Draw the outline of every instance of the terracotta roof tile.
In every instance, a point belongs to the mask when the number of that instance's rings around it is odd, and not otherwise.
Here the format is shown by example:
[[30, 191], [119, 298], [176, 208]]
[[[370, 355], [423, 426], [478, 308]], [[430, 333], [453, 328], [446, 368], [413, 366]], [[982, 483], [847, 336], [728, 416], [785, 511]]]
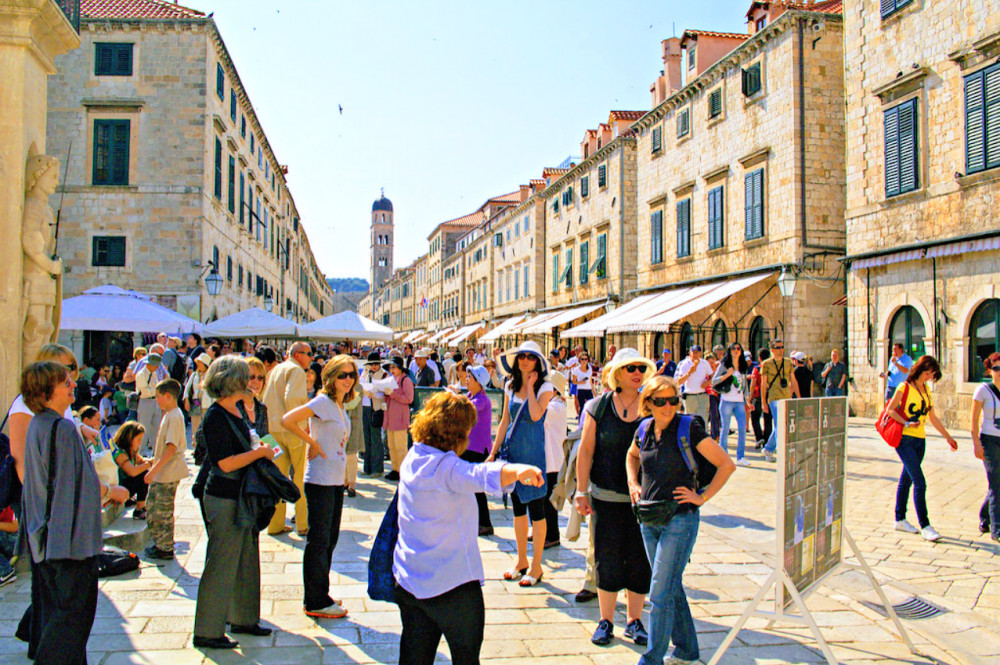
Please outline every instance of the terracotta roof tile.
[[567, 168], [545, 167], [547, 168], [543, 168], [543, 177], [546, 178], [550, 176], [559, 176], [563, 175], [571, 169]]
[[533, 186], [542, 186], [544, 187], [546, 185], [546, 181], [543, 179], [531, 179], [529, 183]]
[[842, 0], [815, 0], [803, 2], [796, 2], [788, 0], [774, 0], [771, 2], [759, 1], [753, 2], [747, 13], [748, 17], [758, 7], [766, 7], [772, 4], [784, 7], [788, 9], [808, 11], [833, 14], [843, 14], [843, 4]]
[[702, 36], [716, 37], [745, 40], [749, 39], [749, 35], [742, 33], [735, 33], [699, 30], [686, 30], [682, 37], [682, 41], [689, 36], [697, 37]]
[[488, 201], [491, 202], [511, 202], [520, 203], [520, 190], [510, 193], [498, 196], [491, 197]]
[[81, 14], [84, 18], [97, 19], [180, 19], [203, 18], [205, 13], [164, 0], [81, 0]]
[[610, 120], [637, 120], [645, 115], [648, 111], [636, 111], [616, 110], [612, 110], [609, 115]]

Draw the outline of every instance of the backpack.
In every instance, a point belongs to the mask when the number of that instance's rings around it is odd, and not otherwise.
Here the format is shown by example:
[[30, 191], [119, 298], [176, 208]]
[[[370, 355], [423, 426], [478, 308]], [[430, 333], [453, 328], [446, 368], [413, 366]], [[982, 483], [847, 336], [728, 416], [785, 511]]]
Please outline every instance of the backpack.
[[[0, 510], [4, 509], [21, 496], [22, 486], [16, 472], [16, 463], [10, 452], [10, 443], [8, 435], [0, 432]], [[9, 410], [0, 427], [1, 432], [6, 425], [9, 415]]]
[[110, 546], [106, 546], [102, 552], [97, 554], [98, 576], [100, 578], [116, 576], [139, 569], [140, 561], [135, 553]]
[[[692, 422], [696, 418], [704, 424], [700, 416], [678, 414], [679, 421], [677, 435], [677, 441], [680, 452], [685, 464], [694, 477], [696, 492], [700, 494], [713, 480], [718, 469], [690, 444], [690, 431]], [[636, 434], [638, 441], [643, 442], [648, 434], [653, 423], [653, 418], [649, 417], [643, 420], [640, 424]]]
[[392, 572], [394, 551], [398, 540], [399, 529], [398, 524], [398, 490], [391, 500], [376, 536], [370, 554], [368, 565], [368, 584], [367, 593], [371, 599], [380, 601], [395, 602], [395, 580]]

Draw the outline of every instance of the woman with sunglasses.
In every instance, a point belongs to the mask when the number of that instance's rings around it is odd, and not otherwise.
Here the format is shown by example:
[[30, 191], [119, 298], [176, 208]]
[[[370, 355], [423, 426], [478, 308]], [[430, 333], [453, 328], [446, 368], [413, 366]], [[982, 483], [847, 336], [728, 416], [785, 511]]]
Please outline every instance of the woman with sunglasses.
[[[709, 437], [699, 419], [681, 415], [678, 383], [671, 377], [657, 376], [644, 385], [640, 405], [643, 415], [650, 415], [648, 426], [638, 430], [628, 452], [627, 467], [629, 493], [631, 502], [662, 506], [663, 516], [654, 522], [644, 522], [640, 527], [646, 554], [652, 570], [649, 646], [639, 661], [640, 665], [662, 665], [671, 641], [675, 644], [670, 664], [683, 665], [696, 662], [700, 656], [695, 626], [682, 584], [683, 572], [693, 550], [699, 526], [699, 507], [720, 491], [736, 468], [725, 450]], [[689, 441], [698, 464], [710, 464], [718, 468], [712, 482], [699, 493], [694, 475], [685, 463], [678, 440], [681, 418], [690, 418]], [[646, 434], [640, 441], [639, 432]], [[723, 432], [728, 425], [723, 421]]]
[[[940, 381], [942, 374], [938, 361], [928, 354], [919, 358], [910, 370], [906, 379], [897, 389], [887, 408], [887, 415], [903, 425], [902, 437], [896, 451], [904, 467], [898, 483], [895, 508], [895, 530], [910, 533], [919, 533], [926, 541], [935, 542], [942, 537], [930, 524], [926, 501], [926, 481], [921, 467], [926, 448], [925, 424], [929, 421], [945, 438], [952, 450], [956, 451], [958, 447], [956, 440], [949, 434], [933, 409], [933, 403], [928, 382]], [[906, 520], [907, 505], [911, 486], [913, 491], [913, 500], [920, 526], [919, 530]]]
[[978, 386], [973, 397], [973, 404], [971, 434], [976, 458], [983, 461], [987, 474], [988, 492], [980, 511], [980, 533], [990, 533], [994, 541], [1000, 542], [1000, 353], [993, 353], [984, 362], [987, 374], [991, 378], [991, 382]]
[[592, 381], [593, 375], [593, 368], [590, 364], [589, 359], [589, 354], [584, 351], [577, 355], [578, 362], [569, 372], [570, 383], [576, 388], [575, 392], [576, 410], [577, 414], [581, 414], [583, 405], [593, 397]]
[[613, 637], [613, 622], [618, 592], [624, 589], [627, 593], [627, 624], [624, 635], [640, 645], [646, 645], [648, 637], [640, 618], [650, 582], [650, 569], [638, 524], [630, 506], [629, 490], [625, 469], [626, 456], [640, 421], [639, 396], [644, 380], [655, 373], [655, 365], [632, 348], [623, 348], [607, 363], [609, 391], [585, 404], [581, 441], [577, 457], [577, 489], [574, 506], [582, 516], [592, 515], [595, 567], [601, 618], [591, 640], [595, 645], [609, 645]]
[[742, 466], [751, 466], [744, 456], [745, 452], [747, 419], [746, 407], [749, 402], [749, 384], [748, 377], [749, 365], [740, 344], [732, 343], [713, 375], [712, 384], [720, 398], [721, 434], [721, 447], [728, 452], [728, 443], [729, 427], [732, 419], [736, 418], [738, 434], [736, 464]]
[[[306, 615], [319, 618], [340, 618], [347, 615], [347, 610], [329, 595], [329, 574], [333, 552], [338, 542], [345, 488], [347, 461], [346, 447], [350, 436], [352, 424], [344, 406], [354, 399], [358, 384], [358, 373], [353, 358], [347, 355], [337, 355], [328, 361], [321, 371], [322, 385], [319, 393], [306, 404], [287, 413], [281, 420], [282, 426], [308, 445], [304, 485], [309, 515], [309, 528], [303, 561], [303, 576], [305, 592], [304, 610]], [[308, 418], [309, 432], [304, 431], [298, 424]]]

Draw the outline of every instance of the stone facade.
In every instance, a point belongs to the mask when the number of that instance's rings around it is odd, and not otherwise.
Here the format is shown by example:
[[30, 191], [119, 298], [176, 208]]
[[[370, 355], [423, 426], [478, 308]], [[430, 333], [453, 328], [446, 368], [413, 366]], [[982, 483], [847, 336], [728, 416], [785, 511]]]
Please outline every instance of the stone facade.
[[[938, 357], [944, 376], [934, 387], [936, 412], [949, 427], [969, 427], [972, 393], [982, 376], [982, 359], [999, 346], [995, 310], [1000, 301], [1000, 223], [995, 208], [1000, 189], [998, 169], [979, 169], [967, 163], [966, 82], [994, 65], [1000, 55], [1000, 13], [981, 4], [961, 0], [945, 3], [911, 3], [882, 18], [877, 1], [869, 0], [844, 6], [847, 111], [847, 166], [848, 298], [849, 344], [853, 354], [854, 408], [864, 415], [875, 416], [881, 408], [885, 386], [884, 373], [893, 341], [906, 344], [911, 355], [923, 352]], [[916, 119], [916, 181], [910, 192], [886, 192], [886, 115], [915, 99]], [[1000, 139], [995, 133], [988, 141], [996, 147]]]

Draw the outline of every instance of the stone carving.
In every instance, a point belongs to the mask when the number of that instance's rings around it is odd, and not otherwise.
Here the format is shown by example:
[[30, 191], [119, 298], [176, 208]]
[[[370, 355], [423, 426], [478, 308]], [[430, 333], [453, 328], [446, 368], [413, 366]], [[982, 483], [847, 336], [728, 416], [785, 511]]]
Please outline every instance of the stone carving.
[[41, 346], [56, 340], [60, 319], [63, 263], [55, 255], [56, 238], [55, 216], [47, 201], [55, 191], [58, 184], [59, 162], [56, 158], [45, 155], [35, 155], [28, 158], [25, 175], [25, 196], [23, 212], [22, 241], [23, 255], [23, 310], [22, 357], [24, 365], [32, 362]]

